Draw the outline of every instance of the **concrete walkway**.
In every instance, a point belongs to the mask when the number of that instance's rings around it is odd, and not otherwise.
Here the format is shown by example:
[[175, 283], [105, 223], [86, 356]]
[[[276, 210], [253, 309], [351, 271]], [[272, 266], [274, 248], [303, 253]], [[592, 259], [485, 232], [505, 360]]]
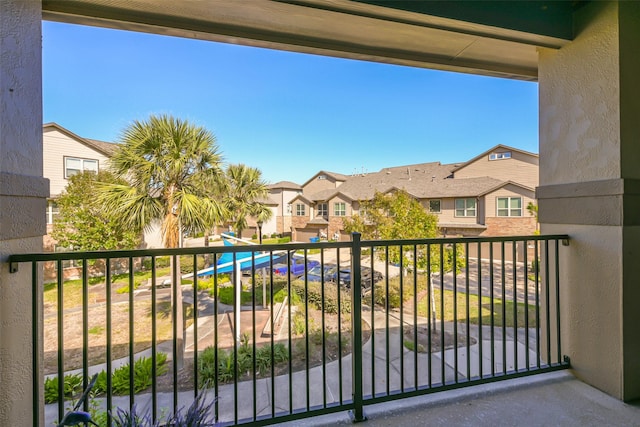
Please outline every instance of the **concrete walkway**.
[[[400, 323], [397, 314], [392, 313], [387, 317], [383, 311], [376, 311], [374, 318], [375, 334], [363, 345], [363, 386], [365, 395], [394, 393], [402, 389], [411, 390], [414, 386], [417, 377], [418, 386], [437, 385], [442, 382], [465, 381], [468, 369], [472, 377], [479, 375], [480, 369], [487, 375], [492, 371], [490, 340], [484, 340], [473, 345], [431, 353], [415, 353], [406, 349], [402, 344]], [[352, 392], [351, 384], [352, 370], [351, 354], [343, 358], [309, 370], [276, 377], [273, 385], [271, 377], [255, 381], [255, 409], [258, 417], [304, 410], [308, 407], [330, 405], [351, 400]], [[221, 385], [218, 390], [219, 420], [223, 422], [233, 422], [236, 417], [241, 420], [253, 417], [254, 405], [254, 384], [251, 380], [236, 384]], [[494, 340], [494, 356], [493, 371], [500, 373], [505, 362], [507, 370], [512, 370], [516, 363], [519, 369], [526, 369], [526, 347], [520, 340], [514, 341], [512, 336], [506, 335], [504, 342], [498, 333]], [[166, 410], [173, 407], [173, 393], [158, 393], [158, 407]], [[151, 395], [136, 395], [136, 403], [139, 411], [151, 410]], [[178, 398], [178, 407], [189, 405], [193, 398], [193, 392], [180, 392]], [[56, 405], [46, 405], [47, 421], [56, 419]], [[128, 397], [113, 397], [114, 406], [128, 407]], [[529, 351], [529, 365], [534, 366], [536, 362], [534, 351]], [[479, 335], [476, 328], [469, 331], [474, 338]], [[453, 330], [453, 324], [445, 324], [445, 330]], [[484, 327], [483, 338], [491, 336]], [[456, 351], [458, 357], [457, 376], [455, 366]], [[517, 362], [513, 352], [516, 347], [518, 351]], [[502, 361], [503, 349], [508, 356]], [[364, 316], [370, 318], [370, 312], [364, 312]], [[213, 399], [213, 389], [207, 394]], [[405, 405], [402, 400], [393, 405]], [[206, 322], [206, 318], [200, 318], [200, 322]], [[405, 315], [405, 321], [412, 317]], [[237, 401], [237, 415], [234, 405]], [[384, 328], [388, 320], [389, 328]], [[469, 357], [467, 366], [467, 352]]]

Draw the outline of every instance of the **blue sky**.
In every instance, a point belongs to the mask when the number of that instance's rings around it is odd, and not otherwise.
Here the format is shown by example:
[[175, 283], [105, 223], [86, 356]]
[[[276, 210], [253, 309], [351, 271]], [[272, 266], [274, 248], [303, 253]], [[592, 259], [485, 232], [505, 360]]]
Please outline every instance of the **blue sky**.
[[152, 114], [168, 113], [207, 128], [215, 134], [225, 162], [246, 164], [260, 168], [267, 183], [288, 180], [302, 184], [320, 169], [347, 174], [364, 171], [373, 172], [385, 167], [433, 161], [451, 163], [467, 160], [498, 143], [538, 153], [538, 85], [534, 83], [333, 58], [225, 44], [48, 22], [43, 22], [43, 56], [44, 122], [54, 122], [83, 137], [116, 142], [122, 130], [134, 120], [144, 120]]

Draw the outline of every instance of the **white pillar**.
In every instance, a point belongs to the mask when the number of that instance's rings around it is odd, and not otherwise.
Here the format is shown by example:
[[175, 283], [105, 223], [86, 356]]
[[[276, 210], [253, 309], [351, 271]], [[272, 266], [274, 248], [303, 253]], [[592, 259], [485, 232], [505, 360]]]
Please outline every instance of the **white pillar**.
[[32, 426], [33, 400], [32, 395], [32, 377], [41, 373], [32, 371], [32, 299], [30, 266], [23, 264], [18, 273], [10, 273], [6, 258], [11, 254], [37, 252], [42, 251], [42, 236], [46, 231], [44, 212], [49, 191], [48, 181], [42, 178], [42, 134], [41, 41], [41, 2], [37, 0], [1, 0], [0, 5], [0, 385], [0, 424], [15, 426]]
[[640, 38], [640, 4], [636, 2], [589, 2], [574, 13], [575, 40], [559, 50], [541, 49], [539, 61], [540, 107], [540, 160], [539, 215], [542, 233], [568, 233], [572, 240], [561, 261], [561, 309], [564, 347], [562, 352], [568, 355], [577, 376], [605, 392], [626, 401], [640, 398], [640, 312], [638, 305], [640, 298], [640, 99], [638, 42]]

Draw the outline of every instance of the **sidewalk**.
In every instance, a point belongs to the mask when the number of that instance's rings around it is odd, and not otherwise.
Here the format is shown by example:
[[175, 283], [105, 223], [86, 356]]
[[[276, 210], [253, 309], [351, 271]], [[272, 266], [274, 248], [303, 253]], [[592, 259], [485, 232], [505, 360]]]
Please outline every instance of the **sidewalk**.
[[[566, 371], [562, 371], [428, 395], [415, 398], [405, 399], [364, 407], [369, 420], [363, 425], [378, 426], [448, 425], [623, 425], [640, 426], [640, 406], [626, 405], [582, 383]], [[333, 362], [306, 371], [276, 377], [273, 385], [271, 378], [260, 379], [255, 381], [256, 407], [257, 417], [302, 410], [311, 407], [335, 404], [351, 400], [351, 354]], [[402, 346], [398, 318], [389, 315], [389, 333], [384, 329], [376, 329], [375, 334], [363, 347], [363, 382], [364, 394], [394, 392], [403, 388], [410, 390], [414, 385], [415, 354]], [[430, 354], [417, 353], [419, 385], [440, 383], [443, 377], [446, 382], [455, 381], [454, 358], [458, 352], [458, 380], [464, 380], [469, 368], [472, 376], [478, 376], [481, 364], [485, 374], [490, 374], [491, 340], [484, 340], [469, 347], [470, 364], [467, 368], [466, 347], [447, 350]], [[237, 402], [237, 420], [252, 418], [254, 407], [252, 380], [236, 384], [221, 385], [218, 390], [219, 422], [234, 422], [234, 407]], [[282, 424], [292, 426], [346, 425], [351, 423], [346, 412], [333, 414]], [[514, 351], [517, 345], [519, 370], [525, 368], [526, 346], [506, 336], [507, 370], [513, 369]], [[494, 336], [495, 372], [502, 371], [503, 342], [501, 336]], [[170, 410], [173, 400], [173, 393], [158, 393], [158, 408]], [[138, 411], [150, 410], [151, 394], [135, 396]], [[189, 406], [195, 393], [190, 391], [178, 393], [178, 407]], [[375, 312], [374, 323], [380, 327], [386, 323], [385, 312]], [[114, 406], [128, 407], [128, 397], [113, 397]], [[55, 405], [46, 405], [47, 420], [55, 418]], [[530, 351], [530, 364], [535, 366], [535, 354]], [[203, 317], [200, 321], [209, 323], [212, 319]], [[211, 389], [207, 394], [212, 399], [214, 393]], [[483, 328], [483, 338], [490, 337]], [[477, 337], [477, 329], [469, 332]], [[318, 387], [325, 379], [326, 387]], [[445, 329], [451, 329], [452, 325], [445, 324]], [[480, 364], [480, 345], [483, 356]]]

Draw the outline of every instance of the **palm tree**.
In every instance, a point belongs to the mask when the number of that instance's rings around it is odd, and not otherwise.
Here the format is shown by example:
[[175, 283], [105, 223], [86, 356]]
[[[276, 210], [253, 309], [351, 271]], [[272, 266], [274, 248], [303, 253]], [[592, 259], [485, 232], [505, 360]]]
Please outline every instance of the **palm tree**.
[[167, 115], [149, 117], [148, 121], [136, 121], [124, 131], [120, 145], [110, 161], [110, 166], [114, 174], [126, 180], [130, 184], [116, 185], [103, 185], [101, 197], [109, 209], [118, 214], [123, 214], [126, 222], [137, 229], [151, 227], [154, 221], [161, 221], [162, 227], [163, 245], [168, 248], [179, 247], [181, 233], [185, 230], [203, 229], [225, 217], [224, 206], [216, 200], [208, 197], [206, 189], [215, 186], [222, 176], [221, 159], [214, 136], [207, 130]]
[[229, 219], [240, 238], [243, 230], [247, 228], [247, 217], [253, 217], [263, 222], [270, 219], [272, 212], [264, 203], [263, 200], [268, 194], [268, 189], [266, 184], [261, 177], [261, 171], [256, 168], [247, 166], [243, 164], [230, 164], [225, 171], [226, 179], [224, 191], [226, 195], [225, 199], [225, 203], [230, 214]]
[[[148, 229], [160, 221], [164, 246], [168, 248], [180, 247], [181, 236], [185, 230], [204, 229], [226, 217], [223, 204], [207, 196], [207, 188], [214, 187], [223, 175], [220, 165], [222, 159], [214, 136], [206, 129], [168, 115], [152, 116], [146, 121], [135, 121], [123, 131], [120, 145], [110, 161], [110, 167], [115, 175], [126, 180], [126, 184], [102, 184], [100, 197], [108, 210], [123, 218], [126, 224], [135, 229]], [[179, 263], [172, 266], [177, 283], [173, 283], [177, 297], [175, 303], [178, 314], [176, 321], [180, 326], [177, 330], [182, 331], [182, 299]]]

